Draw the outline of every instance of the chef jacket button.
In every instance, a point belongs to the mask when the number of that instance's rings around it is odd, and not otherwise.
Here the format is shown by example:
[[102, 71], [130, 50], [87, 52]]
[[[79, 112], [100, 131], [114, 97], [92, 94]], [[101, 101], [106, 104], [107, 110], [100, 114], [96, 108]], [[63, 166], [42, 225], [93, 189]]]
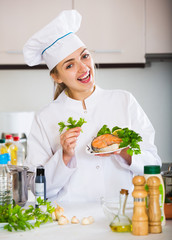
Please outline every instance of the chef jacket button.
[[98, 165], [97, 164], [96, 169], [99, 169], [101, 167]]

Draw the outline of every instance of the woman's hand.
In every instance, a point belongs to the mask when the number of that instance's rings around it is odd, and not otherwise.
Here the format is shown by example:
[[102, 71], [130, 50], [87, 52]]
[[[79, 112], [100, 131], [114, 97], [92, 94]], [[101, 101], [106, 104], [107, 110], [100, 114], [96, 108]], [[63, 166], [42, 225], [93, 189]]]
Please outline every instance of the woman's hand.
[[70, 161], [73, 156], [74, 156], [75, 152], [75, 148], [78, 136], [80, 135], [81, 129], [80, 127], [78, 127], [70, 129], [62, 134], [61, 134], [60, 138], [60, 142], [62, 146], [63, 150], [63, 160], [66, 166]]
[[128, 147], [126, 148], [121, 150], [119, 154], [126, 162], [128, 165], [131, 165], [132, 161], [132, 157], [127, 153], [127, 150], [130, 148]]
[[127, 151], [129, 148], [130, 147], [120, 150], [119, 148], [119, 150], [112, 153], [104, 154], [100, 154], [97, 156], [102, 156], [102, 157], [114, 155], [119, 155], [125, 160], [128, 165], [131, 165], [132, 159], [132, 158], [127, 152]]

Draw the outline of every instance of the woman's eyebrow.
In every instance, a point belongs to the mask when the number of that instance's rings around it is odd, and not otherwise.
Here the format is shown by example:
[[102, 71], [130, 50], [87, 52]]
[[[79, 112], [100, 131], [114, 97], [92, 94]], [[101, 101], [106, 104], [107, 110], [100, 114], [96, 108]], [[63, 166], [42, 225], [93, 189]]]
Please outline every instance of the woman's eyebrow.
[[79, 54], [82, 55], [82, 53], [86, 50], [88, 49], [86, 48], [84, 48], [82, 52]]
[[[73, 58], [66, 60], [63, 64], [62, 66], [66, 63], [71, 61], [75, 59]], [[80, 56], [84, 53], [83, 52], [88, 48], [84, 48], [82, 52], [81, 51]]]
[[62, 66], [66, 63], [71, 61], [75, 59], [73, 58], [66, 60], [63, 64]]

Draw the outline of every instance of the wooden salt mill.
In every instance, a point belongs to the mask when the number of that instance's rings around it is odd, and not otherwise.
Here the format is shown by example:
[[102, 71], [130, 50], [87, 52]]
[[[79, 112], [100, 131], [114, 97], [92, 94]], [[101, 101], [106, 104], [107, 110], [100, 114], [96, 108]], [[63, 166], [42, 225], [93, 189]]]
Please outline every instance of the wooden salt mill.
[[161, 211], [159, 201], [159, 197], [160, 193], [159, 191], [160, 181], [158, 177], [154, 176], [147, 178], [148, 192], [148, 203], [149, 201], [148, 208], [149, 228], [149, 232], [152, 233], [160, 233], [162, 232], [161, 221]]
[[146, 180], [145, 180], [144, 176], [136, 176], [133, 178], [134, 190], [132, 193], [133, 198], [134, 196], [134, 205], [132, 221], [132, 233], [135, 235], [139, 235], [139, 236], [148, 234], [148, 218], [146, 210], [146, 199], [147, 193], [145, 189], [145, 184]]

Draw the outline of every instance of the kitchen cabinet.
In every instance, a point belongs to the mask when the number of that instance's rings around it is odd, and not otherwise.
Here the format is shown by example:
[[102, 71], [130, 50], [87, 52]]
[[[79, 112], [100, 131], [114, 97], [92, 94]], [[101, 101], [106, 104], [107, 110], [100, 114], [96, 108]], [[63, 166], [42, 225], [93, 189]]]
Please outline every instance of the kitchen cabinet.
[[159, 54], [166, 53], [172, 53], [172, 1], [170, 0], [146, 0], [146, 53], [150, 54], [153, 53], [161, 53]]
[[43, 27], [56, 17], [62, 10], [67, 9], [72, 9], [72, 0], [53, 0], [49, 1], [45, 0], [17, 0], [13, 1], [9, 0], [0, 0], [0, 29], [1, 33], [0, 44], [0, 64], [24, 64], [24, 61], [22, 51], [23, 47], [26, 42], [32, 35]]
[[172, 29], [171, 25], [172, 21], [172, 0], [93, 0], [54, 0], [48, 1], [36, 0], [17, 0], [13, 1], [9, 0], [1, 0], [0, 11], [0, 28], [1, 32], [0, 47], [0, 65], [8, 65], [24, 64], [22, 49], [26, 41], [35, 33], [56, 17], [60, 11], [67, 9], [77, 9], [83, 17], [81, 27], [77, 34], [81, 38], [93, 55], [95, 63], [101, 63], [111, 64], [120, 63], [145, 63], [145, 53], [172, 53]]
[[145, 62], [145, 9], [144, 0], [87, 0], [74, 0], [74, 8], [78, 10], [83, 17], [81, 27], [78, 34], [88, 48], [93, 54], [94, 60], [97, 63], [141, 63]]
[[86, 0], [54, 0], [48, 1], [36, 0], [17, 0], [13, 1], [9, 0], [1, 0], [0, 15], [1, 42], [0, 47], [0, 64], [24, 64], [22, 49], [26, 41], [35, 33], [56, 17], [61, 10], [76, 8], [83, 17], [81, 27], [78, 34], [92, 52], [96, 63], [140, 63], [145, 61], [144, 55], [145, 53], [144, 28], [145, 30], [144, 0]]

